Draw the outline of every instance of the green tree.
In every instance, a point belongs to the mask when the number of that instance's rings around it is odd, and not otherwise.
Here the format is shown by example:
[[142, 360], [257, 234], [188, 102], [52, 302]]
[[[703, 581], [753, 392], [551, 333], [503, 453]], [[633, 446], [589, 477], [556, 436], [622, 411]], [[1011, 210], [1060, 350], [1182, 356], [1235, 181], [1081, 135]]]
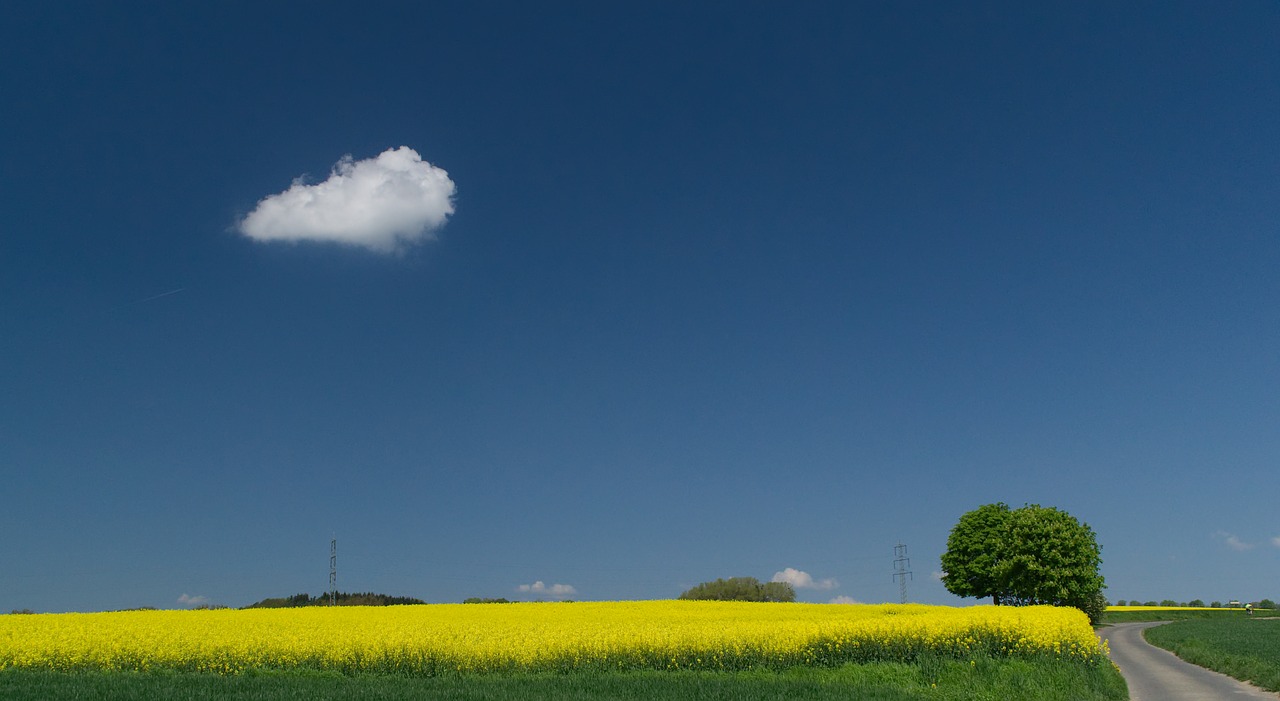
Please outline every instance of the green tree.
[[941, 559], [943, 574], [942, 581], [947, 589], [958, 596], [980, 598], [991, 596], [995, 605], [1000, 605], [1005, 590], [999, 576], [1002, 554], [1002, 542], [1007, 533], [1011, 512], [1005, 503], [986, 504], [964, 514], [949, 535], [946, 550]]
[[1096, 625], [1100, 624], [1106, 612], [1109, 605], [1104, 594], [1100, 590], [1091, 597], [1085, 601], [1075, 605], [1086, 614], [1092, 624]]
[[985, 505], [963, 515], [948, 539], [948, 548], [942, 559], [943, 582], [953, 594], [966, 597], [992, 597], [994, 604], [1072, 606], [1087, 612], [1094, 623], [1098, 622], [1105, 607], [1102, 592], [1106, 584], [1100, 572], [1101, 551], [1092, 528], [1057, 508], [1029, 505], [1012, 511], [1002, 503]]
[[[425, 604], [423, 600], [411, 597], [392, 596], [370, 592], [360, 593], [337, 592], [333, 596], [339, 606], [379, 606]], [[306, 593], [301, 593], [285, 598], [267, 598], [249, 605], [244, 608], [277, 608], [323, 606], [328, 606], [330, 602], [330, 594], [326, 592], [316, 598]]]
[[1267, 609], [1272, 610], [1276, 608], [1275, 602], [1267, 598], [1263, 598], [1258, 602], [1257, 607], [1261, 609]]
[[682, 593], [678, 598], [686, 600], [707, 600], [769, 602], [794, 602], [796, 595], [791, 583], [777, 582], [762, 583], [752, 577], [734, 577], [727, 579], [718, 579], [712, 582], [701, 583]]

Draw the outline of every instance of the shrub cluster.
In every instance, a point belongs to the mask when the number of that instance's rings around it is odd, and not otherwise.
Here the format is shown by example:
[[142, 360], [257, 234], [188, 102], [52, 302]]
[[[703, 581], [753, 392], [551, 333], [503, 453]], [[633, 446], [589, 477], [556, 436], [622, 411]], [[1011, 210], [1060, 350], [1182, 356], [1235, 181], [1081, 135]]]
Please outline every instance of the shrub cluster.
[[762, 583], [753, 577], [734, 577], [727, 579], [717, 579], [712, 582], [701, 583], [682, 593], [678, 599], [688, 600], [740, 601], [749, 602], [795, 602], [796, 594], [791, 584], [784, 582], [776, 582]]

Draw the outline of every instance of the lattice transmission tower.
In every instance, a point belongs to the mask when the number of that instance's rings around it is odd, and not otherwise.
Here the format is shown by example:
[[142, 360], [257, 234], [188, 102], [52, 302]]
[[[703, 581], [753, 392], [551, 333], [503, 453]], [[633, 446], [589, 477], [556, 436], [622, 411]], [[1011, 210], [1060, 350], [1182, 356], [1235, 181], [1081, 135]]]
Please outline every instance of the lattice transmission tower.
[[910, 568], [910, 561], [907, 555], [907, 545], [900, 543], [895, 546], [894, 572], [893, 576], [900, 586], [900, 595], [901, 603], [905, 604], [908, 600], [907, 589], [907, 581], [913, 579], [913, 574]]
[[329, 579], [329, 606], [336, 606], [336, 583], [337, 577], [336, 564], [337, 560], [336, 553], [336, 534], [331, 540], [330, 564]]

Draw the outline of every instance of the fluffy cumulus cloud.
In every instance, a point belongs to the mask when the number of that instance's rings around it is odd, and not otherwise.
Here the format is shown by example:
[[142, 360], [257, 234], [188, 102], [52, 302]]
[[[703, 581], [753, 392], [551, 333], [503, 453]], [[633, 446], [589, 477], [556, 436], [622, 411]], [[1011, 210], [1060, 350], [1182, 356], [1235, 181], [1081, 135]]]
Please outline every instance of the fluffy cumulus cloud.
[[1276, 536], [1271, 539], [1272, 546], [1273, 545], [1276, 547], [1280, 548], [1280, 536]]
[[805, 589], [828, 590], [836, 588], [839, 584], [834, 578], [827, 578], [815, 580], [809, 573], [789, 567], [773, 575], [772, 582], [787, 582], [797, 589]]
[[845, 595], [841, 595], [835, 597], [829, 601], [829, 603], [836, 604], [847, 604], [851, 605], [861, 603], [851, 597]]
[[523, 593], [527, 593], [561, 599], [575, 595], [577, 593], [576, 588], [570, 585], [556, 583], [549, 586], [540, 580], [530, 584], [522, 584], [517, 587], [517, 591]]
[[1252, 549], [1254, 544], [1243, 541], [1235, 535], [1224, 531], [1218, 531], [1215, 535], [1228, 547], [1233, 550], [1240, 551], [1244, 551]]
[[177, 603], [181, 606], [192, 608], [210, 604], [210, 600], [208, 597], [199, 595], [191, 595], [184, 593], [177, 599]]
[[382, 253], [399, 252], [416, 243], [435, 238], [435, 233], [454, 211], [453, 197], [457, 189], [446, 171], [423, 160], [414, 149], [403, 147], [387, 150], [374, 158], [357, 161], [346, 155], [335, 165], [328, 179], [317, 184], [307, 184], [298, 178], [287, 191], [265, 197], [238, 225], [239, 232], [257, 241], [323, 241], [358, 246]]

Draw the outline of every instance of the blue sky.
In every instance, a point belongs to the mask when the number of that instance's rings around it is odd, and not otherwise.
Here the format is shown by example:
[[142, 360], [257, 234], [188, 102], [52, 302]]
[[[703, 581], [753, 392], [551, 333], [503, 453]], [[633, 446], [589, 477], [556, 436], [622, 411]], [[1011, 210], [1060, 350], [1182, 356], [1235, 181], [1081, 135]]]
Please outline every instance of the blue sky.
[[[714, 577], [791, 575], [803, 600], [895, 601], [894, 544], [909, 546], [912, 600], [960, 604], [934, 578], [949, 529], [963, 512], [992, 501], [1059, 506], [1097, 531], [1111, 598], [1280, 598], [1280, 523], [1274, 501], [1280, 427], [1280, 6], [1262, 0], [1221, 3], [426, 3], [46, 3], [7, 8], [0, 24], [0, 181], [5, 213], [0, 238], [0, 608], [51, 611], [244, 603], [327, 587], [330, 537], [339, 539], [339, 588], [457, 601], [470, 596], [597, 599], [666, 598]], [[327, 221], [342, 241], [313, 241]]]

